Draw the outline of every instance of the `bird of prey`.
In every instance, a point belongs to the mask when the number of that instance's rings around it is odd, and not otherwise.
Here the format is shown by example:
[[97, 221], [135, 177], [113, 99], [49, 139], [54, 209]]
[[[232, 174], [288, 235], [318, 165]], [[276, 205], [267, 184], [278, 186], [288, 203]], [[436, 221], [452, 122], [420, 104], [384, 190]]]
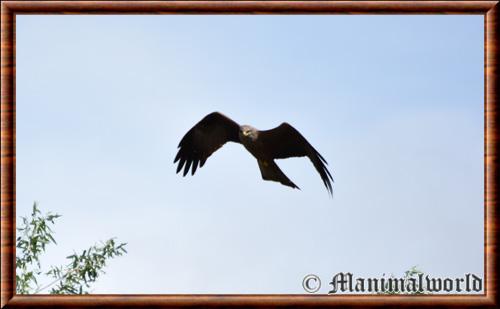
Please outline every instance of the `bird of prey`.
[[274, 161], [276, 159], [307, 156], [315, 167], [329, 193], [332, 194], [332, 177], [326, 166], [327, 162], [321, 155], [296, 129], [286, 122], [273, 129], [261, 131], [247, 125], [241, 126], [234, 121], [219, 112], [214, 112], [207, 115], [186, 133], [178, 145], [179, 150], [173, 162], [179, 161], [176, 172], [179, 173], [184, 166], [183, 177], [191, 170], [193, 176], [198, 167], [202, 167], [210, 156], [227, 142], [233, 142], [242, 144], [257, 160], [263, 180], [275, 181], [290, 187], [300, 189], [282, 171]]

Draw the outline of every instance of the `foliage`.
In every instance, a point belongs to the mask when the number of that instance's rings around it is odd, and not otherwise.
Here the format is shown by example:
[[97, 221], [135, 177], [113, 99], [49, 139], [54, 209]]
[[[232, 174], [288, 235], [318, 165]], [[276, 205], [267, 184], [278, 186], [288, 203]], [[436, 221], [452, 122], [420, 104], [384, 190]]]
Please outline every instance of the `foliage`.
[[[112, 258], [123, 255], [127, 252], [125, 248], [126, 243], [116, 243], [113, 238], [90, 247], [80, 253], [75, 252], [67, 257], [69, 264], [59, 266], [51, 266], [48, 271], [43, 271], [41, 266], [40, 257], [45, 251], [48, 244], [52, 243], [57, 244], [54, 238], [52, 228], [60, 215], [50, 213], [42, 214], [35, 201], [30, 217], [21, 217], [22, 223], [17, 229], [20, 234], [17, 238], [16, 269], [16, 293], [21, 294], [37, 294], [51, 287], [50, 294], [87, 294], [91, 283], [95, 282], [103, 272], [107, 261]], [[43, 286], [39, 285], [41, 275], [54, 279], [48, 284]]]

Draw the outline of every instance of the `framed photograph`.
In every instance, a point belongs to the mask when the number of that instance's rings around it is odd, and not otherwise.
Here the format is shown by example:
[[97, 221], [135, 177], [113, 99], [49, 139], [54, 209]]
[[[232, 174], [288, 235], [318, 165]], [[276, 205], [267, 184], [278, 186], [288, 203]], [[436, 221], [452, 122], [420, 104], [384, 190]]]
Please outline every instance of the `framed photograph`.
[[497, 273], [498, 219], [495, 177], [497, 173], [498, 1], [2, 1], [1, 44], [1, 308], [54, 307], [350, 306], [498, 306]]

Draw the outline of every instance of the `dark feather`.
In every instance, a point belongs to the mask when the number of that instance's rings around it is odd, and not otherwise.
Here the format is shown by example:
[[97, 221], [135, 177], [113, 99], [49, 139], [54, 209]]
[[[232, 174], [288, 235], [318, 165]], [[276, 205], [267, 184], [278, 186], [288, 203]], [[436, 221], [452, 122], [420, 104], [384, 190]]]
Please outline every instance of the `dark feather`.
[[259, 131], [258, 137], [262, 144], [267, 154], [273, 159], [281, 159], [293, 157], [301, 157], [306, 156], [310, 159], [318, 173], [319, 173], [324, 184], [331, 195], [332, 193], [332, 185], [333, 179], [326, 166], [327, 162], [311, 144], [293, 127], [287, 123], [282, 123], [281, 125], [271, 130]]
[[173, 163], [179, 162], [176, 173], [179, 173], [184, 166], [183, 176], [186, 176], [190, 168], [192, 168], [191, 174], [194, 175], [199, 165], [201, 167], [203, 166], [208, 157], [227, 142], [230, 141], [239, 143], [239, 125], [229, 118], [218, 112], [214, 112], [206, 116], [185, 134], [178, 146], [179, 149]]

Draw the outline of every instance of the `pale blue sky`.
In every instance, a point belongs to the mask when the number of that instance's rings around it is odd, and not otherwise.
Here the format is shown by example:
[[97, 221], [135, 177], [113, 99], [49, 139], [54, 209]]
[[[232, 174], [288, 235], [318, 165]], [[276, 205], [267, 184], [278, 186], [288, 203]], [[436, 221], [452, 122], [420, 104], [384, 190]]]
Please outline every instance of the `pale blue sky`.
[[[379, 276], [384, 273], [401, 274], [414, 265], [434, 276], [461, 276], [465, 273], [483, 273], [483, 16], [22, 16], [16, 16], [17, 184], [17, 216], [27, 214], [35, 199], [43, 210], [63, 214], [55, 228], [58, 246], [50, 246], [44, 264], [64, 264], [67, 254], [114, 236], [128, 243], [129, 254], [111, 261], [106, 274], [94, 285], [93, 293], [303, 293], [301, 282], [305, 274], [315, 273], [323, 280], [322, 294], [328, 292], [328, 281], [336, 272], [352, 272], [358, 276]], [[331, 199], [311, 163], [304, 158], [277, 161], [281, 168], [302, 190], [262, 181], [256, 161], [241, 145], [229, 144], [214, 154], [193, 178], [176, 175], [173, 160], [179, 140], [203, 116], [217, 109], [242, 124], [268, 130], [286, 120], [298, 129], [327, 160], [335, 181]]]

